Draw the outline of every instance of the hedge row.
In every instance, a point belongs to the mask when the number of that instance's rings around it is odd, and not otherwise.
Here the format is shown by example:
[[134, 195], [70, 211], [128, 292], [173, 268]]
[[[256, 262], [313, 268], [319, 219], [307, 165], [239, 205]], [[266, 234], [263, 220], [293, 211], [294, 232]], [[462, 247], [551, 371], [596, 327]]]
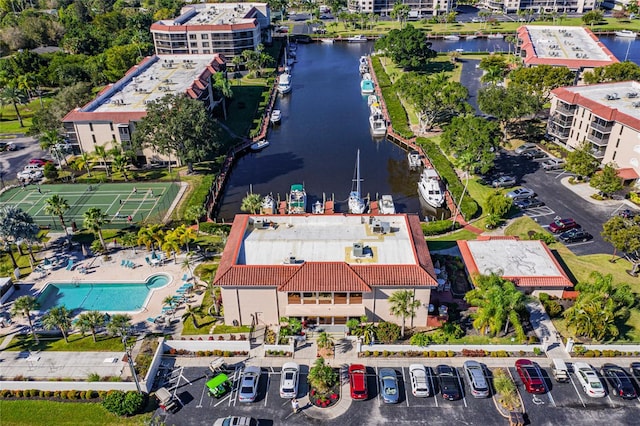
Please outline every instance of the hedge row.
[[272, 87], [273, 87], [275, 80], [273, 77], [267, 78], [267, 82], [261, 95], [261, 100], [259, 103], [255, 116], [256, 117], [253, 121], [253, 126], [250, 132], [250, 137], [252, 138], [258, 136], [262, 130], [263, 122], [265, 119], [265, 112], [268, 106]]
[[409, 122], [407, 114], [394, 88], [390, 79], [382, 66], [379, 57], [372, 56], [371, 61], [379, 86], [387, 108], [394, 132], [405, 138], [410, 138], [414, 136], [408, 124]]
[[[445, 183], [448, 189], [453, 197], [455, 202], [458, 203], [462, 195], [464, 189], [464, 185], [460, 180], [451, 163], [441, 151], [438, 145], [426, 138], [418, 137], [416, 141], [423, 149], [426, 155]], [[470, 220], [478, 213], [479, 207], [475, 200], [472, 199], [467, 192], [459, 208], [461, 213], [466, 220]]]
[[70, 390], [66, 391], [55, 391], [31, 389], [25, 390], [12, 390], [4, 389], [0, 391], [0, 398], [50, 398], [72, 400], [94, 400], [97, 398], [101, 399], [105, 397], [108, 391], [93, 391], [89, 390], [85, 391]]
[[453, 224], [451, 220], [436, 220], [438, 221], [425, 222], [421, 223], [421, 227], [424, 235], [429, 236], [437, 235], [449, 232], [460, 228], [460, 224], [457, 222], [453, 222]]

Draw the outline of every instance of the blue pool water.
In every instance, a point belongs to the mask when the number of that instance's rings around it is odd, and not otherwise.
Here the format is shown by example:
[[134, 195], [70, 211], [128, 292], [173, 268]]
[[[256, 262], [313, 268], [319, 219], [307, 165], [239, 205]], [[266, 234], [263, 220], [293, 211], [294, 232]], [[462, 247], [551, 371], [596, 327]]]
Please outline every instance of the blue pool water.
[[37, 299], [41, 310], [45, 311], [56, 306], [64, 306], [70, 310], [95, 310], [104, 312], [113, 311], [137, 311], [143, 307], [151, 290], [163, 287], [170, 282], [170, 276], [163, 274], [158, 274], [148, 278], [146, 282], [128, 283], [48, 283]]

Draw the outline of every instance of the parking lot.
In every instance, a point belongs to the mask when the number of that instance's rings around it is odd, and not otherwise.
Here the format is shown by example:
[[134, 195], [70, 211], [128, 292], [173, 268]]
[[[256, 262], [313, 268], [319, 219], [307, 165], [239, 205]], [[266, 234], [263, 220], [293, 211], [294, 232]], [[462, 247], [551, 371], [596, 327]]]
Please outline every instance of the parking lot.
[[579, 255], [602, 253], [613, 253], [613, 247], [602, 239], [600, 235], [603, 224], [620, 210], [626, 208], [623, 201], [604, 204], [595, 204], [585, 200], [561, 183], [561, 179], [568, 176], [562, 169], [547, 171], [540, 166], [541, 160], [528, 159], [510, 152], [502, 151], [496, 162], [496, 172], [516, 176], [518, 184], [534, 190], [540, 200], [544, 201], [544, 206], [526, 210], [522, 213], [532, 218], [545, 228], [557, 217], [568, 218], [573, 218], [594, 238], [586, 242], [577, 242], [566, 245], [573, 252]]
[[[232, 415], [259, 418], [262, 424], [312, 425], [401, 424], [423, 424], [427, 419], [429, 424], [452, 424], [505, 425], [507, 420], [497, 412], [492, 399], [477, 399], [468, 394], [469, 386], [461, 368], [456, 369], [463, 392], [463, 398], [456, 401], [443, 400], [433, 373], [434, 363], [432, 368], [427, 367], [430, 387], [436, 391], [426, 398], [416, 398], [411, 394], [408, 367], [394, 367], [398, 378], [400, 401], [396, 404], [384, 404], [378, 391], [377, 368], [367, 366], [367, 384], [370, 398], [363, 401], [352, 401], [349, 394], [340, 395], [350, 404], [346, 412], [339, 417], [328, 419], [318, 419], [305, 413], [305, 406], [300, 414], [292, 414], [290, 400], [279, 397], [280, 368], [262, 368], [256, 401], [252, 403], [238, 402], [238, 384], [242, 369], [241, 364], [227, 373], [234, 383], [232, 392], [219, 399], [209, 396], [205, 384], [212, 374], [205, 368], [185, 368], [183, 374], [190, 383], [182, 381], [177, 394], [185, 406], [172, 414], [166, 414], [159, 408], [157, 414], [166, 424], [183, 425], [210, 425], [217, 418]], [[640, 411], [640, 400], [625, 401], [615, 397], [593, 399], [586, 396], [572, 374], [570, 383], [559, 384], [552, 380], [549, 369], [543, 369], [548, 391], [545, 395], [533, 395], [526, 393], [514, 367], [510, 372], [520, 390], [527, 414], [528, 424], [543, 425], [574, 424], [578, 421], [582, 424], [633, 424]], [[306, 380], [310, 368], [306, 365], [300, 365], [301, 371], [298, 398], [302, 398], [308, 391]], [[540, 361], [542, 367], [546, 367], [547, 359]], [[344, 367], [340, 373], [340, 377], [346, 377]], [[325, 409], [328, 415], [331, 409]]]

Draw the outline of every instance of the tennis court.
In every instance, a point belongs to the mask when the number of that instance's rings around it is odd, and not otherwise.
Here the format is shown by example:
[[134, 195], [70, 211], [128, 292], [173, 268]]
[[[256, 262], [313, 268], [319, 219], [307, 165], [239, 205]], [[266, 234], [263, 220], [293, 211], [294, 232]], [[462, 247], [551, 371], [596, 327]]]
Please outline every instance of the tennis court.
[[178, 183], [137, 182], [132, 183], [72, 184], [33, 185], [10, 189], [0, 195], [0, 206], [13, 205], [30, 214], [38, 225], [61, 230], [61, 226], [58, 218], [47, 214], [45, 210], [46, 200], [56, 194], [67, 200], [69, 208], [64, 216], [67, 226], [72, 226], [73, 221], [80, 229], [83, 225], [83, 213], [92, 207], [97, 207], [107, 214], [110, 221], [110, 227], [122, 228], [128, 226], [132, 222], [161, 222], [164, 218], [179, 192], [180, 187]]

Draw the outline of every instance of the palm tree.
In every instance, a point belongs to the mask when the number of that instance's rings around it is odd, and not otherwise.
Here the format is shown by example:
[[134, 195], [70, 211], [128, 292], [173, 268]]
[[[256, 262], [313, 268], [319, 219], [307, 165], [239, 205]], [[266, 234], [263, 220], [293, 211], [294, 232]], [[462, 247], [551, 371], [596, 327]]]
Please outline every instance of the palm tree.
[[131, 316], [124, 314], [114, 314], [111, 318], [107, 325], [107, 330], [113, 335], [122, 337], [128, 335], [131, 327]]
[[330, 350], [333, 346], [334, 342], [330, 335], [326, 332], [321, 332], [323, 333], [320, 333], [316, 341], [318, 348]]
[[157, 244], [159, 248], [162, 243], [164, 235], [164, 232], [161, 224], [150, 224], [145, 227], [141, 228], [138, 232], [138, 243], [144, 245], [149, 252], [154, 249]]
[[47, 313], [43, 315], [42, 320], [43, 326], [48, 330], [58, 328], [62, 334], [64, 339], [67, 344], [68, 342], [68, 332], [71, 328], [71, 314], [69, 310], [64, 306], [57, 306], [51, 308]]
[[192, 257], [192, 253], [187, 253], [187, 254], [182, 262], [181, 266], [183, 270], [187, 270], [189, 274], [190, 277], [194, 277], [194, 281], [195, 280], [195, 276], [192, 269], [193, 264]]
[[34, 330], [30, 312], [37, 309], [39, 305], [37, 301], [34, 297], [27, 295], [24, 296], [21, 296], [16, 299], [12, 307], [11, 312], [11, 316], [20, 315], [27, 318], [29, 324], [29, 328], [36, 343], [39, 343], [38, 337]]
[[94, 152], [95, 156], [101, 160], [104, 166], [104, 168], [106, 172], [107, 177], [110, 177], [109, 167], [108, 167], [107, 163], [110, 156], [110, 151], [107, 151], [105, 147], [100, 145], [96, 145], [94, 149]]
[[138, 239], [138, 237], [136, 233], [132, 232], [128, 232], [122, 236], [121, 239], [122, 244], [126, 247], [130, 247], [133, 249], [133, 253], [136, 254], [136, 247]]
[[420, 300], [415, 300], [415, 296], [413, 292], [409, 290], [398, 290], [389, 297], [388, 302], [390, 305], [390, 313], [394, 316], [402, 318], [401, 336], [404, 337], [406, 317], [415, 318], [416, 310], [421, 304]]
[[165, 306], [169, 306], [173, 305], [174, 301], [174, 297], [172, 296], [167, 296], [163, 299], [162, 303], [163, 307]]
[[167, 256], [171, 256], [173, 254], [174, 261], [177, 265], [177, 254], [180, 253], [180, 247], [181, 247], [179, 234], [176, 231], [178, 230], [174, 230], [169, 232], [165, 235], [164, 240], [159, 248], [165, 252]]
[[200, 218], [204, 217], [207, 213], [205, 207], [201, 205], [194, 205], [189, 206], [186, 210], [184, 214], [184, 219], [190, 221], [195, 221], [197, 228], [196, 233], [196, 237], [200, 236], [199, 235], [199, 228]]
[[376, 327], [374, 323], [366, 322], [361, 322], [361, 326], [353, 330], [353, 335], [356, 336], [361, 337], [364, 344], [368, 345], [375, 341], [375, 337]]
[[85, 211], [83, 215], [84, 223], [84, 227], [88, 229], [98, 236], [104, 251], [107, 252], [107, 246], [104, 240], [102, 232], [102, 228], [108, 221], [108, 217], [100, 208], [93, 207]]
[[199, 327], [197, 321], [199, 315], [201, 315], [202, 311], [202, 306], [195, 306], [188, 304], [183, 315], [182, 316], [182, 321], [185, 322], [189, 319], [191, 319], [193, 324], [196, 329]]
[[327, 366], [323, 357], [319, 357], [315, 362], [313, 367], [309, 371], [307, 379], [312, 388], [319, 392], [321, 394], [327, 393], [336, 382], [337, 378], [337, 374], [328, 364]]
[[[12, 250], [12, 245], [22, 239], [28, 243], [31, 263], [35, 262], [30, 244], [36, 240], [39, 233], [39, 227], [34, 222], [32, 217], [21, 209], [12, 205], [8, 205], [0, 208], [0, 239], [4, 245], [6, 251], [9, 255], [12, 261], [14, 268], [19, 268]], [[21, 250], [21, 248], [18, 244], [18, 249]]]
[[121, 154], [117, 154], [113, 156], [113, 160], [111, 166], [113, 173], [121, 173], [125, 181], [128, 182], [127, 167], [129, 164], [129, 158]]
[[189, 243], [195, 240], [196, 236], [196, 232], [190, 227], [186, 227], [184, 224], [175, 229], [176, 236], [181, 244], [185, 245], [187, 253], [191, 252], [190, 251]]
[[13, 106], [21, 128], [24, 127], [23, 119], [18, 108], [18, 104], [23, 104], [27, 103], [27, 99], [23, 91], [15, 87], [8, 86], [3, 88], [0, 92], [0, 97], [2, 100], [3, 104], [12, 104]]
[[87, 172], [87, 176], [91, 178], [91, 166], [93, 162], [91, 157], [87, 152], [83, 152], [75, 158], [74, 163], [75, 169], [79, 171], [84, 168]]
[[69, 237], [68, 231], [64, 219], [63, 215], [70, 207], [66, 199], [62, 198], [59, 194], [55, 194], [48, 198], [45, 202], [45, 213], [58, 217], [68, 239]]
[[247, 196], [243, 198], [240, 209], [245, 212], [248, 212], [252, 214], [257, 214], [260, 210], [262, 202], [262, 196], [259, 194], [250, 193], [252, 194], [247, 194]]
[[233, 92], [230, 83], [225, 74], [221, 73], [215, 73], [213, 81], [213, 89], [216, 95], [220, 97], [222, 102], [222, 106], [224, 118], [226, 122], [227, 118], [226, 99], [229, 99], [233, 97]]
[[97, 329], [104, 326], [106, 323], [105, 314], [95, 310], [82, 313], [78, 318], [78, 326], [83, 334], [87, 331], [91, 332], [94, 344], [97, 340], [96, 339]]

